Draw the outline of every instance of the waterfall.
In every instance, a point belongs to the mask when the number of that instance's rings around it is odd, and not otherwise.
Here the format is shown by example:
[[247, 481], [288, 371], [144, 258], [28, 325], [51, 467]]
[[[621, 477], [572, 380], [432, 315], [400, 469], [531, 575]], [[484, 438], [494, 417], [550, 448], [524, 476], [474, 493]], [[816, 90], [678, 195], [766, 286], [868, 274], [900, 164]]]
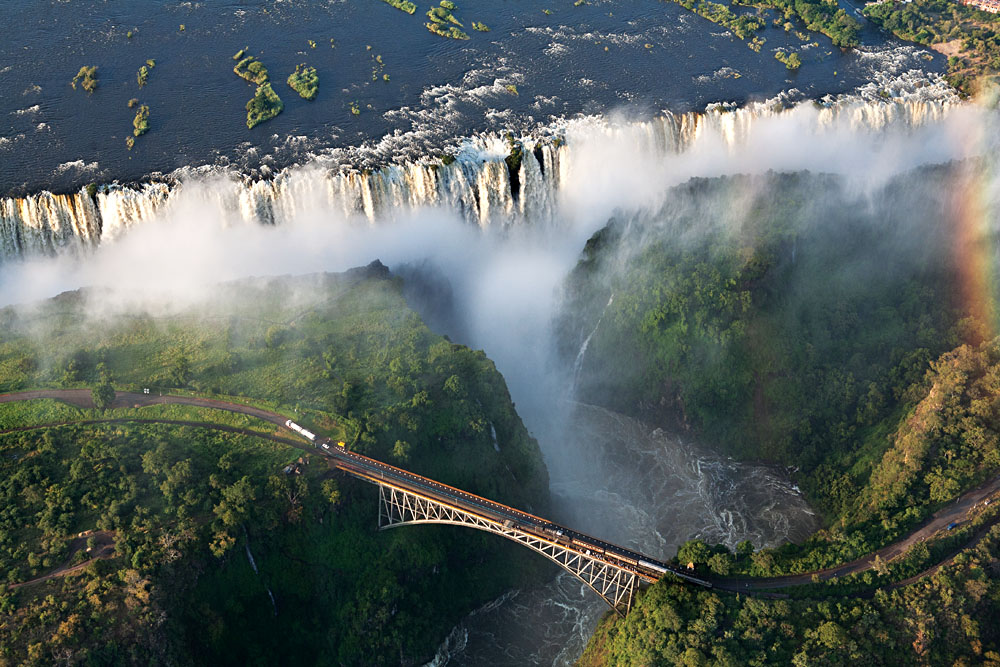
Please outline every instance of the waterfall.
[[573, 369], [572, 382], [570, 388], [570, 393], [571, 397], [575, 393], [580, 373], [581, 373], [586, 352], [592, 338], [596, 333], [607, 310], [613, 304], [614, 294], [612, 294], [593, 328], [582, 344], [574, 363]]
[[[254, 558], [249, 547], [248, 540], [244, 545], [246, 554], [249, 562], [255, 574], [259, 577], [258, 569]], [[265, 584], [265, 589], [269, 597], [271, 603], [274, 616], [277, 616], [277, 611], [275, 599], [270, 589]], [[244, 531], [246, 535], [246, 531], [244, 527]]]
[[[545, 224], [554, 218], [561, 188], [573, 178], [578, 148], [574, 141], [582, 131], [663, 155], [682, 154], [702, 142], [720, 143], [731, 150], [738, 148], [760, 124], [783, 114], [810, 124], [816, 134], [832, 128], [846, 128], [861, 132], [876, 132], [887, 127], [914, 128], [943, 120], [957, 104], [957, 98], [939, 94], [900, 91], [886, 83], [875, 93], [789, 104], [780, 100], [737, 106], [716, 103], [703, 112], [663, 113], [649, 120], [625, 123], [597, 117], [558, 121], [528, 137], [520, 138], [524, 158], [514, 180], [504, 159], [510, 150], [508, 139], [492, 133], [463, 140], [455, 160], [446, 165], [436, 158], [408, 164], [394, 164], [370, 171], [331, 169], [316, 163], [283, 169], [273, 179], [252, 181], [222, 167], [179, 170], [162, 182], [133, 185], [108, 184], [67, 194], [40, 193], [19, 198], [0, 198], [0, 264], [16, 258], [84, 252], [118, 239], [131, 229], [177, 207], [182, 191], [190, 202], [190, 192], [211, 181], [215, 188], [200, 188], [198, 203], [226, 224], [285, 225], [303, 211], [330, 211], [372, 222], [426, 207], [445, 207], [472, 224], [483, 228], [524, 223]], [[887, 100], [880, 97], [887, 87], [897, 96]], [[512, 179], [519, 191], [512, 192]]]

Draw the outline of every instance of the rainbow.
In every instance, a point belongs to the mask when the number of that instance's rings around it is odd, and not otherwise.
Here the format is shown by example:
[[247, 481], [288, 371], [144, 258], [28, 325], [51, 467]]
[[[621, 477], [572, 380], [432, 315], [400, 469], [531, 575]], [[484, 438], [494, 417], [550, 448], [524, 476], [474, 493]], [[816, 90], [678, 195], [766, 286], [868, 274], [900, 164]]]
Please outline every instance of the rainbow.
[[958, 281], [957, 288], [959, 303], [966, 317], [972, 318], [973, 325], [970, 329], [976, 339], [990, 340], [997, 335], [996, 304], [996, 280], [995, 269], [998, 258], [993, 250], [993, 214], [990, 194], [993, 170], [989, 160], [973, 159], [958, 165], [952, 178], [950, 204], [948, 213], [953, 231], [953, 252]]

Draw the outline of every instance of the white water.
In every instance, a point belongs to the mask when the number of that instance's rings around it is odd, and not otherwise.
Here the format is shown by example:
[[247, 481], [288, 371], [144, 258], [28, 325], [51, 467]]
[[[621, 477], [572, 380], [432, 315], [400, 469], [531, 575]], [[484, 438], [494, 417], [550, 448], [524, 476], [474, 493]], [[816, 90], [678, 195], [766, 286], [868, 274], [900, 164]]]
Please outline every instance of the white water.
[[591, 340], [599, 328], [608, 307], [612, 305], [615, 296], [612, 294], [609, 299], [596, 324], [584, 340], [581, 346], [574, 362], [572, 374], [571, 395], [575, 394], [578, 383], [580, 373], [583, 367], [585, 356]]
[[[858, 95], [788, 106], [780, 99], [735, 108], [719, 103], [700, 113], [665, 113], [646, 121], [625, 123], [598, 116], [557, 122], [536, 136], [523, 138], [523, 160], [518, 173], [519, 186], [514, 192], [504, 159], [510, 151], [506, 140], [493, 134], [466, 139], [455, 162], [447, 166], [432, 160], [361, 172], [319, 158], [308, 165], [286, 169], [268, 181], [248, 181], [224, 168], [180, 169], [163, 182], [134, 186], [102, 185], [93, 199], [84, 191], [59, 196], [45, 192], [22, 198], [0, 198], [0, 265], [15, 258], [81, 252], [119, 239], [130, 230], [193, 203], [224, 225], [253, 224], [286, 225], [317, 209], [341, 219], [362, 219], [372, 224], [431, 207], [445, 208], [471, 224], [483, 227], [550, 224], [567, 213], [590, 217], [592, 203], [606, 200], [609, 189], [615, 189], [623, 203], [632, 195], [648, 194], [643, 186], [651, 175], [663, 179], [771, 169], [823, 169], [837, 163], [845, 148], [842, 136], [873, 137], [870, 145], [854, 144], [854, 161], [881, 168], [966, 156], [968, 146], [961, 135], [963, 108], [953, 94], [939, 82], [906, 76], [876, 83]], [[652, 174], [638, 174], [634, 170], [652, 157], [660, 164]], [[788, 146], [786, 135], [791, 128], [803, 135], [796, 146]], [[883, 100], [877, 91], [891, 92], [892, 99]]]

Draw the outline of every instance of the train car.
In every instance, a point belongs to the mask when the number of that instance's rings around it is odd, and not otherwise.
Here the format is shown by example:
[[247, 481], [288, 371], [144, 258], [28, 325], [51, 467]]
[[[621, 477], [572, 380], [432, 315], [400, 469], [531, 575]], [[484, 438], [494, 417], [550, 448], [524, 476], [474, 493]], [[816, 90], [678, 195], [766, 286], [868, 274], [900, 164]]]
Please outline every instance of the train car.
[[645, 560], [640, 559], [637, 563], [641, 566], [661, 573], [667, 573], [670, 571], [668, 569], [659, 565], [650, 562]]
[[626, 563], [634, 566], [638, 566], [638, 561], [623, 555], [614, 552], [608, 551], [606, 555], [624, 563]]

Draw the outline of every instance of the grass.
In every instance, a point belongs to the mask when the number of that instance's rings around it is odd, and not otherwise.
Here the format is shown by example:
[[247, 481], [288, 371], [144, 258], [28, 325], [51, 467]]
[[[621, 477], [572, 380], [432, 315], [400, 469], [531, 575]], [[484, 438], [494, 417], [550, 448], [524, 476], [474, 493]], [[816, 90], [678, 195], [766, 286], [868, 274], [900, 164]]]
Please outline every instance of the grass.
[[246, 104], [247, 114], [247, 126], [251, 129], [257, 125], [278, 115], [283, 109], [283, 103], [278, 95], [272, 89], [270, 83], [264, 83], [258, 86], [254, 97]]
[[140, 101], [136, 98], [131, 98], [127, 104], [128, 108], [134, 108], [139, 102]]
[[75, 89], [78, 82], [80, 83], [82, 88], [89, 93], [94, 92], [98, 86], [97, 71], [97, 66], [82, 66], [76, 75], [71, 81], [71, 86]]
[[417, 6], [408, 0], [382, 0], [391, 6], [412, 15], [416, 12]]
[[472, 22], [472, 26], [474, 30], [481, 32], [489, 32], [490, 30], [488, 26], [483, 23], [479, 22]]
[[144, 87], [148, 80], [149, 70], [148, 66], [144, 65], [140, 67], [137, 73], [137, 82], [140, 88]]
[[288, 77], [287, 82], [290, 87], [297, 92], [303, 99], [312, 100], [317, 96], [318, 90], [318, 76], [314, 67], [307, 67], [304, 63], [296, 66], [295, 72]]

